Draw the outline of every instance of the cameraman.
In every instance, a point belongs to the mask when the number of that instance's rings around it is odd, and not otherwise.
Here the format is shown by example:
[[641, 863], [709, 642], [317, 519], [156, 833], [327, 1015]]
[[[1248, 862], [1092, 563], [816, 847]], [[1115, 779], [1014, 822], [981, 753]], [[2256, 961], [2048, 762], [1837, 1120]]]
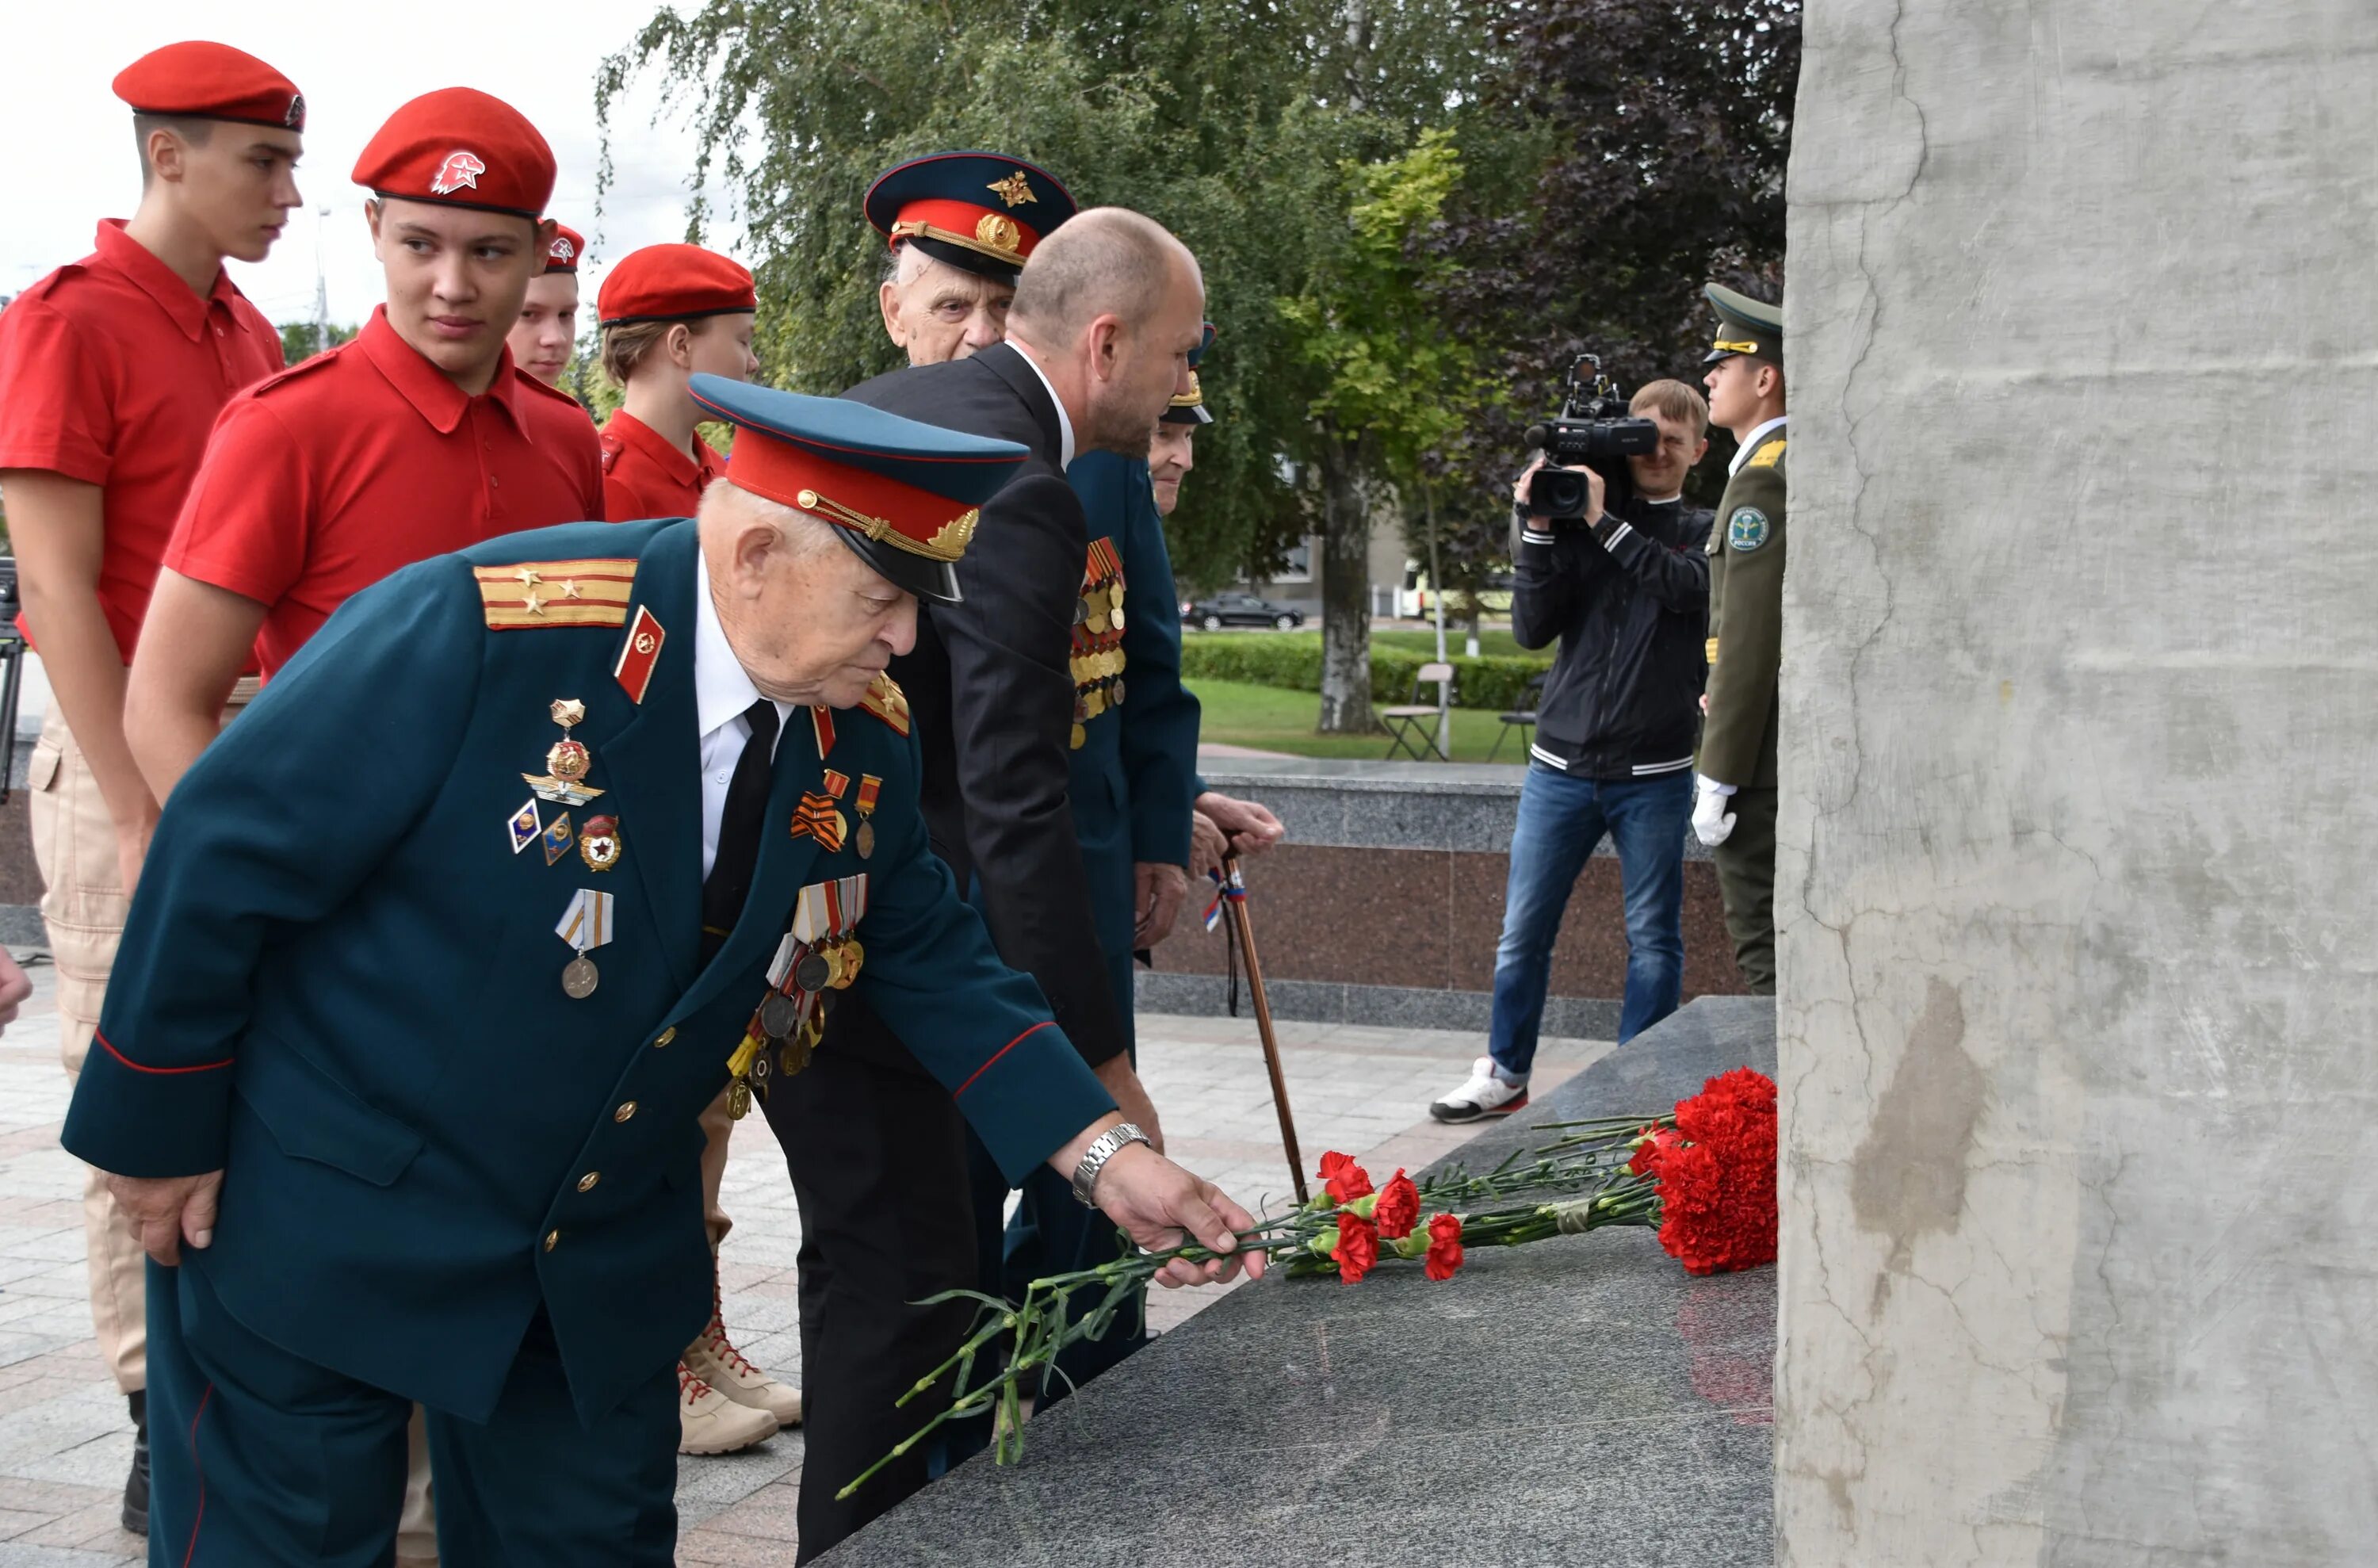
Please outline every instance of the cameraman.
[[1629, 410], [1659, 427], [1656, 449], [1627, 459], [1631, 491], [1605, 512], [1606, 480], [1588, 467], [1584, 515], [1559, 521], [1524, 510], [1541, 453], [1516, 485], [1514, 637], [1525, 648], [1561, 644], [1538, 705], [1539, 719], [1512, 839], [1505, 921], [1496, 954], [1489, 1055], [1475, 1062], [1471, 1079], [1429, 1108], [1436, 1120], [1457, 1124], [1524, 1108], [1557, 933], [1572, 887], [1605, 832], [1614, 839], [1624, 886], [1628, 959], [1617, 1039], [1623, 1043], [1677, 1007], [1682, 984], [1682, 847], [1693, 800], [1693, 761], [1709, 592], [1706, 546], [1713, 514], [1683, 503], [1684, 478], [1706, 451], [1707, 406], [1699, 393], [1678, 380], [1659, 380], [1636, 392]]

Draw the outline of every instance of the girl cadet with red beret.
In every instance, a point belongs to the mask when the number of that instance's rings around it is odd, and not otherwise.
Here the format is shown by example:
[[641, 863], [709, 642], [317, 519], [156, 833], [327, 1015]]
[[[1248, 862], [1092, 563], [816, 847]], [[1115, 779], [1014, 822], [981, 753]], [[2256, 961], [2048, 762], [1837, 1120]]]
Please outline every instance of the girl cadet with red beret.
[[605, 516], [611, 522], [693, 515], [701, 491], [725, 468], [724, 459], [696, 434], [697, 408], [687, 389], [691, 375], [703, 372], [737, 381], [747, 381], [760, 368], [752, 348], [757, 297], [751, 272], [727, 257], [688, 244], [661, 244], [636, 249], [608, 270], [598, 294], [603, 371], [623, 391], [623, 403], [601, 431]]
[[[606, 519], [615, 523], [695, 514], [702, 490], [725, 473], [727, 462], [697, 433], [699, 408], [688, 387], [697, 372], [744, 382], [759, 368], [751, 346], [757, 297], [751, 271], [728, 258], [697, 246], [671, 243], [640, 247], [608, 269], [597, 296], [604, 371], [623, 391], [623, 403], [600, 431]], [[746, 1447], [802, 1420], [801, 1394], [745, 1357], [728, 1337], [720, 1311], [686, 1352], [681, 1370], [688, 1394], [680, 1404], [680, 1453], [717, 1454]], [[732, 1123], [727, 1095], [722, 1092], [701, 1118], [706, 1139], [702, 1164], [705, 1220], [714, 1258], [732, 1224], [719, 1200]]]
[[252, 389], [225, 408], [175, 526], [127, 694], [127, 725], [143, 774], [161, 800], [214, 736], [221, 700], [252, 645], [268, 681], [350, 596], [407, 564], [497, 536], [600, 514], [600, 469], [593, 428], [572, 400], [518, 370], [505, 344], [532, 281], [543, 271], [558, 225], [541, 216], [556, 179], [546, 141], [517, 110], [482, 92], [452, 87], [402, 104], [365, 147], [352, 177], [374, 194], [365, 211], [387, 282], [387, 298], [354, 341]]
[[[266, 62], [219, 42], [186, 42], [153, 50], [119, 73], [112, 90], [130, 108], [141, 158], [141, 196], [130, 220], [102, 220], [92, 254], [34, 283], [0, 316], [0, 469], [25, 609], [18, 625], [41, 653], [54, 694], [31, 765], [31, 829], [58, 984], [64, 1060], [77, 1077], [92, 1037], [136, 876], [159, 808], [125, 741], [124, 683], [168, 538], [218, 412], [237, 391], [282, 368], [280, 335], [224, 272], [224, 259], [263, 260], [301, 197], [293, 174], [303, 146], [305, 103], [294, 82]], [[144, 1260], [102, 1177], [87, 1172], [84, 1209], [91, 1311], [100, 1354], [128, 1399], [138, 1439], [121, 1514], [127, 1530], [146, 1531], [148, 1509]]]
[[580, 297], [578, 274], [584, 246], [582, 235], [566, 225], [557, 224], [541, 274], [530, 282], [520, 316], [506, 339], [517, 368], [546, 385], [558, 388], [574, 349]]

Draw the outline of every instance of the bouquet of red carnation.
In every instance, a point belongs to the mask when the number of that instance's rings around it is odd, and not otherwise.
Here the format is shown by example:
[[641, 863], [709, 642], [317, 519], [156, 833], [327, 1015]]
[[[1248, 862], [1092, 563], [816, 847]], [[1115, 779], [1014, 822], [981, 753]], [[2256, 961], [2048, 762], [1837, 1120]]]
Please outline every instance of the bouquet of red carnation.
[[[1448, 1281], [1463, 1267], [1467, 1248], [1518, 1245], [1616, 1225], [1657, 1226], [1663, 1248], [1698, 1275], [1772, 1262], [1778, 1247], [1776, 1087], [1763, 1075], [1744, 1067], [1714, 1078], [1668, 1116], [1619, 1116], [1545, 1125], [1562, 1135], [1529, 1160], [1518, 1150], [1482, 1177], [1454, 1170], [1419, 1185], [1399, 1169], [1380, 1188], [1356, 1160], [1333, 1150], [1319, 1162], [1320, 1192], [1301, 1209], [1264, 1220], [1239, 1237], [1241, 1249], [1281, 1256], [1291, 1276], [1335, 1274], [1344, 1284], [1358, 1284], [1387, 1260], [1418, 1260], [1429, 1281]], [[985, 1302], [985, 1312], [964, 1346], [900, 1401], [903, 1405], [955, 1375], [951, 1405], [836, 1495], [844, 1498], [947, 1419], [997, 1410], [993, 1453], [1000, 1464], [1021, 1457], [1022, 1392], [1066, 1345], [1099, 1334], [1172, 1257], [1202, 1260], [1212, 1256], [1200, 1247], [1133, 1254], [1097, 1268], [1034, 1281], [1022, 1303], [994, 1302], [973, 1292], [949, 1292], [931, 1301], [967, 1297]], [[1580, 1196], [1459, 1212], [1459, 1205], [1520, 1194], [1566, 1191]], [[1092, 1312], [1069, 1319], [1065, 1303], [1077, 1294], [1099, 1300]], [[983, 1381], [970, 1383], [979, 1356], [998, 1369]], [[1003, 1358], [989, 1353], [992, 1339], [1012, 1339]]]

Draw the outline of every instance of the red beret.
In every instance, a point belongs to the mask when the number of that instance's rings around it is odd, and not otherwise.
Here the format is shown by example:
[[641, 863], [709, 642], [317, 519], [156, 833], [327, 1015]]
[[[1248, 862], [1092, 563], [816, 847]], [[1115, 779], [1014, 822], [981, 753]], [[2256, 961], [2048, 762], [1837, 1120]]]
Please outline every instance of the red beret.
[[603, 327], [653, 320], [670, 320], [757, 311], [753, 275], [740, 264], [718, 253], [690, 244], [662, 244], [645, 247], [628, 254], [607, 271], [597, 295], [598, 321]]
[[557, 231], [549, 247], [545, 273], [576, 273], [584, 249], [584, 238], [576, 231], [567, 226], [557, 223]]
[[268, 64], [237, 49], [217, 42], [195, 41], [168, 44], [140, 57], [115, 76], [112, 90], [138, 114], [229, 120], [303, 132], [306, 115], [305, 101], [294, 83]]
[[556, 181], [556, 163], [547, 143], [524, 116], [497, 98], [467, 88], [448, 88], [419, 96], [397, 109], [366, 146], [353, 172], [353, 180], [383, 197], [485, 209], [540, 219]]

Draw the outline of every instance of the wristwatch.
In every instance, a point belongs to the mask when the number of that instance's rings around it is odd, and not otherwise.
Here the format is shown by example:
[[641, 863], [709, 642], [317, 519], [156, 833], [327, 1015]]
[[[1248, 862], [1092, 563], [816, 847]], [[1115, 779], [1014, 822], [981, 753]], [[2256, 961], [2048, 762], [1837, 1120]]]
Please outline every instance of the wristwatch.
[[1136, 1125], [1126, 1121], [1114, 1126], [1096, 1139], [1085, 1152], [1073, 1175], [1071, 1184], [1074, 1196], [1086, 1207], [1095, 1207], [1094, 1191], [1097, 1180], [1105, 1164], [1126, 1145], [1135, 1142], [1153, 1148], [1151, 1140]]

